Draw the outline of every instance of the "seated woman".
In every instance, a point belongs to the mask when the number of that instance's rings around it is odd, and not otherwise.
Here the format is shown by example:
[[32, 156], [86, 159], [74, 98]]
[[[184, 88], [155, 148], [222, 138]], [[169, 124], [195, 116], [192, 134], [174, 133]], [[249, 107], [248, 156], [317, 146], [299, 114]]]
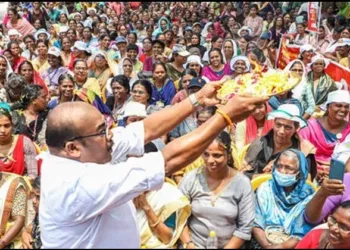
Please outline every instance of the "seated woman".
[[188, 69], [192, 69], [196, 72], [198, 77], [201, 77], [202, 75], [203, 64], [201, 62], [201, 58], [197, 55], [189, 55], [191, 56], [187, 57], [187, 61], [185, 65], [185, 68]]
[[233, 74], [232, 73], [230, 66], [229, 62], [225, 64], [223, 60], [223, 56], [220, 50], [215, 48], [210, 50], [208, 54], [209, 56], [209, 65], [205, 66], [202, 71], [202, 77], [207, 81], [216, 81], [221, 80], [224, 76]]
[[0, 243], [1, 248], [10, 249], [19, 249], [21, 246], [21, 231], [25, 224], [26, 213], [27, 205], [27, 193], [29, 189], [27, 185], [25, 180], [21, 177], [15, 174], [0, 172], [0, 188], [1, 198], [4, 202], [1, 203], [1, 218], [2, 216], [1, 226], [0, 230], [2, 235]]
[[274, 119], [274, 126], [266, 135], [258, 138], [251, 143], [244, 158], [242, 168], [239, 170], [244, 172], [248, 177], [253, 178], [257, 175], [264, 173], [271, 173], [272, 166], [279, 153], [289, 148], [297, 149], [303, 152], [308, 161], [309, 171], [312, 180], [316, 176], [315, 147], [308, 141], [300, 137], [297, 132], [299, 128], [303, 128], [307, 124], [300, 116], [297, 106], [290, 104], [283, 104], [276, 110], [269, 113], [267, 119]]
[[[171, 61], [166, 64], [166, 71], [168, 75], [169, 78], [174, 82], [180, 78], [185, 69], [184, 66], [190, 53], [187, 51], [185, 46], [176, 43], [173, 49]], [[177, 89], [181, 88], [183, 86], [177, 86]]]
[[35, 85], [27, 85], [24, 89], [21, 97], [19, 102], [15, 103], [12, 107], [13, 110], [12, 115], [14, 134], [22, 134], [30, 138], [33, 142], [37, 143], [40, 148], [45, 148], [46, 144], [45, 139], [45, 135], [48, 111], [47, 108], [48, 97], [47, 94], [41, 86]]
[[327, 99], [328, 94], [333, 91], [337, 90], [337, 88], [333, 80], [329, 75], [325, 73], [324, 69], [325, 69], [328, 63], [326, 59], [321, 57], [318, 55], [313, 57], [311, 62], [310, 65], [311, 70], [307, 75], [307, 82], [311, 87], [316, 107], [316, 112], [320, 112], [320, 108], [319, 106], [323, 104]]
[[[159, 190], [144, 193], [134, 199], [134, 204], [137, 210], [137, 217], [141, 238], [141, 247], [149, 249], [160, 248], [164, 249], [167, 248], [173, 248], [180, 236], [190, 214], [191, 210], [189, 200], [177, 188], [177, 187], [167, 182], [166, 181]], [[152, 142], [145, 145], [145, 153], [156, 152], [159, 150], [157, 148]]]
[[26, 227], [21, 236], [22, 245], [22, 249], [40, 249], [42, 246], [40, 235], [39, 215], [40, 195], [41, 181], [40, 177], [36, 177], [32, 185], [32, 189], [31, 193], [33, 205], [33, 207], [35, 211], [36, 212], [35, 217], [32, 223]]
[[16, 73], [11, 73], [8, 78], [7, 82], [5, 83], [6, 97], [6, 101], [11, 107], [15, 102], [19, 101], [22, 94], [22, 92], [27, 83], [24, 77]]
[[298, 107], [299, 113], [301, 117], [304, 113], [304, 110], [302, 106], [302, 105], [298, 99], [292, 97], [293, 94], [291, 90], [287, 91], [286, 91], [279, 94], [271, 97], [268, 102], [272, 110], [277, 110], [280, 105], [287, 104], [292, 104]]
[[36, 149], [32, 141], [28, 137], [21, 135], [13, 135], [13, 126], [12, 119], [11, 110], [10, 106], [6, 103], [0, 103], [0, 126], [3, 130], [2, 131], [2, 137], [0, 137], [0, 167], [1, 171], [15, 174], [24, 176], [28, 176], [33, 180], [38, 174], [38, 164], [36, 158], [35, 158], [37, 154]]
[[32, 64], [34, 68], [35, 72], [36, 71], [41, 75], [46, 71], [47, 71], [50, 66], [48, 62], [48, 58], [49, 42], [46, 40], [39, 40], [36, 42], [36, 46], [38, 53], [38, 57], [36, 57], [33, 61], [32, 59]]
[[290, 73], [290, 77], [300, 79], [300, 81], [298, 85], [292, 89], [292, 97], [300, 101], [302, 108], [303, 111], [304, 109], [303, 118], [305, 119], [309, 119], [312, 115], [314, 112], [316, 107], [312, 92], [311, 87], [306, 81], [306, 75], [307, 73], [304, 65], [303, 62], [298, 59], [292, 61], [285, 67], [284, 71], [288, 72]]
[[299, 59], [303, 62], [304, 66], [305, 67], [308, 72], [309, 70], [309, 64], [310, 64], [312, 59], [315, 55], [316, 50], [315, 49], [312, 45], [307, 44], [300, 47], [300, 52], [298, 58]]
[[223, 131], [215, 139], [203, 154], [204, 166], [194, 170], [187, 174], [181, 181], [179, 188], [183, 193], [191, 201], [192, 213], [184, 230], [180, 238], [184, 248], [205, 248], [207, 239], [210, 231], [215, 230], [218, 238], [218, 248], [240, 248], [246, 241], [250, 240], [255, 215], [254, 208], [254, 197], [252, 187], [248, 178], [233, 168], [233, 160], [231, 156], [231, 140], [229, 134]]
[[90, 78], [94, 78], [99, 82], [100, 88], [102, 91], [105, 87], [108, 79], [113, 76], [112, 72], [109, 66], [106, 52], [100, 50], [93, 54], [89, 60], [90, 61], [91, 61], [90, 69], [88, 77]]
[[260, 106], [255, 109], [254, 113], [245, 120], [237, 124], [235, 132], [235, 144], [236, 148], [241, 150], [244, 146], [249, 144], [254, 141], [257, 137], [264, 136], [273, 128], [273, 121], [266, 119], [268, 113], [272, 111], [272, 110], [268, 103], [264, 103], [266, 104]]
[[[307, 223], [303, 216], [306, 204], [309, 202], [313, 195], [314, 189], [306, 183], [308, 176], [308, 163], [303, 153], [294, 149], [287, 149], [278, 156], [274, 164], [272, 174], [272, 179], [260, 185], [256, 192], [256, 210], [256, 214], [253, 231], [253, 238], [252, 243], [258, 248], [268, 248], [272, 247], [277, 249], [293, 249], [298, 243], [301, 238], [311, 230], [312, 225]], [[279, 229], [290, 238], [284, 239], [282, 243], [276, 244], [272, 237], [268, 237], [268, 232], [274, 233], [275, 229], [278, 233]]]
[[230, 66], [233, 73], [230, 77], [230, 78], [234, 79], [239, 76], [244, 74], [250, 72], [251, 68], [251, 65], [249, 59], [245, 56], [235, 56], [230, 62]]
[[294, 249], [349, 249], [350, 247], [350, 201], [348, 200], [335, 207], [336, 208], [332, 215], [328, 217], [328, 229], [317, 229], [313, 230], [306, 235], [298, 244]]
[[300, 136], [309, 141], [316, 147], [317, 151], [316, 150], [317, 171], [319, 183], [322, 183], [324, 177], [328, 176], [331, 158], [335, 147], [337, 143], [344, 141], [348, 134], [350, 134], [350, 123], [346, 121], [349, 115], [350, 95], [347, 90], [338, 90], [329, 93], [326, 103], [321, 108], [327, 111], [324, 116], [320, 118], [313, 118], [308, 121], [308, 126], [299, 132]]
[[48, 109], [52, 109], [61, 103], [73, 101], [74, 97], [74, 85], [75, 87], [74, 79], [72, 75], [68, 73], [64, 73], [59, 76], [58, 81], [58, 97], [55, 98], [51, 100], [48, 104]]
[[76, 59], [73, 64], [73, 69], [75, 85], [75, 88], [79, 90], [79, 89], [86, 88], [94, 92], [100, 97], [101, 97], [101, 89], [99, 83], [95, 78], [89, 77], [88, 76], [88, 66], [87, 62], [82, 59]]
[[34, 70], [33, 66], [30, 61], [25, 61], [21, 63], [18, 68], [18, 73], [24, 77], [28, 85], [37, 85], [41, 86], [48, 94], [48, 89], [45, 83], [38, 72]]
[[[204, 165], [202, 156], [201, 156], [184, 168], [174, 173], [172, 177], [178, 185], [180, 183], [184, 175]], [[215, 113], [218, 107], [214, 106], [208, 106], [197, 112], [196, 117], [197, 127], [201, 126], [204, 123], [212, 117]]]

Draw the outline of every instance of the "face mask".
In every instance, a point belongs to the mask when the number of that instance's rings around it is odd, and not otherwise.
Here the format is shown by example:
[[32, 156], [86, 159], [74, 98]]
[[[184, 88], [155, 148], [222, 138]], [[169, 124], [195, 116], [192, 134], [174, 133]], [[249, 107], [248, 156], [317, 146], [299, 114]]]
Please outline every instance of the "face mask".
[[298, 180], [296, 178], [297, 174], [295, 175], [285, 174], [278, 172], [280, 171], [274, 170], [273, 174], [275, 178], [275, 179], [278, 184], [279, 185], [283, 187], [289, 187], [295, 184]]

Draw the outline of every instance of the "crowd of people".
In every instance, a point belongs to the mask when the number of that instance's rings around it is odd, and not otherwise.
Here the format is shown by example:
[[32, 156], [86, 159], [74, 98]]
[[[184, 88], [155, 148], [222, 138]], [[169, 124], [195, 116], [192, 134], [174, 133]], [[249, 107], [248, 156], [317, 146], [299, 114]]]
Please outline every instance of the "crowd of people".
[[[321, 2], [316, 33], [308, 30], [308, 2], [36, 2], [10, 2], [0, 28], [0, 248], [133, 248], [206, 248], [211, 231], [215, 231], [218, 248], [274, 248], [278, 249], [321, 248], [350, 248], [350, 94], [346, 82], [339, 82], [325, 71], [331, 62], [350, 72], [350, 2]], [[270, 97], [235, 96], [226, 102], [217, 99], [217, 92], [224, 82], [252, 73], [259, 74], [277, 69], [282, 38], [300, 49], [299, 56], [280, 69], [299, 82], [294, 88]], [[329, 178], [333, 158], [345, 164], [344, 181]]]

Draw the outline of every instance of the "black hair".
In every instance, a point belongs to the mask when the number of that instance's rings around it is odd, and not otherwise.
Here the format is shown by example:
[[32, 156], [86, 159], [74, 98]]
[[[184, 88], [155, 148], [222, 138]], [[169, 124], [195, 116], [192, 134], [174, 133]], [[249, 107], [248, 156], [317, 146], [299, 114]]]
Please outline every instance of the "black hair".
[[149, 40], [152, 44], [152, 39], [148, 37], [146, 37], [142, 40], [142, 44], [145, 40]]
[[192, 69], [188, 68], [186, 68], [182, 73], [180, 77], [179, 85], [180, 87], [178, 88], [182, 89], [183, 88], [182, 79], [185, 75], [190, 75], [194, 77], [198, 77], [198, 75], [196, 71]]
[[334, 213], [333, 214], [340, 208], [346, 209], [350, 209], [350, 200], [345, 200], [347, 201], [344, 201], [335, 207], [337, 208], [334, 209]]
[[17, 15], [17, 18], [20, 19], [21, 19], [21, 17], [18, 12], [16, 8], [14, 7], [8, 7], [7, 12], [11, 11], [15, 14], [13, 15]]
[[87, 29], [91, 32], [89, 33], [92, 33], [92, 28], [91, 28], [87, 26], [83, 28], [83, 32], [86, 28]]
[[74, 78], [71, 74], [67, 73], [63, 73], [59, 76], [58, 81], [58, 83], [60, 86], [63, 81], [68, 79], [69, 80], [73, 82], [74, 85], [75, 81]]
[[84, 62], [87, 66], [87, 62], [85, 60], [81, 59], [76, 59], [75, 61], [74, 59], [73, 65], [73, 69], [74, 69], [77, 63], [80, 62]]
[[258, 12], [259, 10], [258, 5], [256, 4], [252, 4], [250, 7], [250, 9], [255, 8]]
[[49, 48], [49, 41], [48, 40], [44, 40], [40, 39], [36, 41], [36, 46], [37, 46], [41, 43], [45, 44], [46, 47]]
[[252, 53], [257, 56], [257, 58], [260, 63], [264, 63], [266, 60], [266, 58], [262, 50], [258, 48], [253, 49], [250, 53]]
[[139, 80], [135, 81], [135, 82], [132, 87], [132, 90], [134, 90], [134, 88], [138, 85], [139, 85], [143, 86], [146, 90], [149, 96], [148, 103], [151, 100], [153, 91], [152, 84], [147, 80]]
[[17, 44], [19, 47], [19, 42], [15, 41], [10, 41], [7, 46], [7, 48], [10, 52], [12, 54], [11, 52], [11, 48], [13, 44]]
[[224, 147], [226, 153], [228, 158], [227, 163], [228, 166], [234, 168], [234, 163], [232, 155], [231, 144], [231, 138], [229, 134], [227, 132], [223, 131], [219, 133], [219, 135], [213, 140], [215, 141], [220, 144], [220, 145]]
[[128, 94], [130, 93], [130, 88], [129, 79], [124, 75], [118, 75], [114, 77], [113, 77], [110, 84], [112, 88], [113, 83], [117, 82], [126, 89]]
[[211, 43], [213, 43], [217, 42], [218, 39], [219, 41], [220, 37], [222, 40], [222, 37], [218, 35], [216, 35], [212, 37]]
[[196, 36], [199, 40], [198, 46], [199, 45], [201, 44], [201, 35], [197, 33], [193, 33], [191, 38], [191, 40], [193, 36]]
[[136, 33], [135, 32], [131, 32], [127, 35], [134, 35], [135, 37], [136, 43], [138, 38], [138, 37]]
[[39, 85], [29, 84], [31, 85], [26, 85], [23, 90], [20, 100], [14, 104], [13, 105], [13, 110], [25, 110], [34, 100], [40, 96], [40, 93], [43, 89], [43, 87]]
[[215, 106], [209, 106], [205, 107], [201, 110], [197, 112], [197, 117], [198, 119], [199, 115], [207, 113], [211, 115], [212, 117], [216, 112], [217, 109], [219, 109]]
[[221, 58], [221, 63], [224, 64], [222, 52], [218, 49], [216, 48], [212, 48], [209, 52], [208, 54], [209, 58], [209, 64], [210, 62], [210, 55], [211, 53], [216, 51], [217, 52], [218, 52]]
[[129, 44], [127, 47], [127, 52], [131, 50], [134, 50], [138, 52], [139, 49], [137, 45], [135, 44]]
[[112, 41], [116, 40], [117, 36], [118, 38], [118, 33], [116, 31], [112, 31], [110, 34], [110, 37]]
[[153, 65], [152, 70], [152, 74], [154, 72], [157, 66], [162, 66], [166, 73], [167, 76], [167, 69], [165, 63], [161, 62], [155, 62]]
[[41, 185], [41, 178], [42, 177], [38, 176], [34, 179], [32, 186], [33, 190], [35, 187], [35, 189], [39, 189], [40, 191]]
[[31, 34], [26, 34], [28, 35], [24, 36], [23, 40], [25, 43], [25, 39], [26, 40], [29, 38], [33, 40], [35, 43], [35, 39], [33, 35]]
[[347, 22], [346, 18], [344, 16], [338, 15], [340, 16], [337, 16], [335, 20], [337, 21], [340, 26], [345, 26]]

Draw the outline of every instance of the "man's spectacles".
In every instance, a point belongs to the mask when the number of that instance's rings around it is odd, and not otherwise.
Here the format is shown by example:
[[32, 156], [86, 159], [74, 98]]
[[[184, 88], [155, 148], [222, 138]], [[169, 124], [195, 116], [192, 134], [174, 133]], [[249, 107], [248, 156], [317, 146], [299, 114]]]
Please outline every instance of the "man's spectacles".
[[67, 142], [81, 139], [90, 138], [88, 137], [102, 136], [104, 135], [107, 139], [108, 135], [108, 127], [106, 119], [105, 120], [105, 124], [104, 129], [100, 132], [94, 134], [82, 136], [78, 136], [74, 137], [73, 138], [66, 141]]

